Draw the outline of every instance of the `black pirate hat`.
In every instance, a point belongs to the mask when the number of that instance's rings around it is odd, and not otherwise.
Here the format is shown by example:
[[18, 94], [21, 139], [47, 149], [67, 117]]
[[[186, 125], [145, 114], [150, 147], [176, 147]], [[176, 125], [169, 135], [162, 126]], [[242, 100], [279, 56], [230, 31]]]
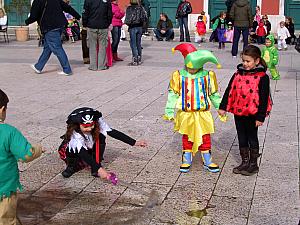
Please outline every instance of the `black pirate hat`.
[[93, 122], [98, 121], [99, 118], [102, 117], [102, 113], [92, 108], [87, 107], [84, 107], [76, 109], [68, 116], [68, 118], [66, 122], [68, 124], [76, 123], [83, 124], [88, 124]]

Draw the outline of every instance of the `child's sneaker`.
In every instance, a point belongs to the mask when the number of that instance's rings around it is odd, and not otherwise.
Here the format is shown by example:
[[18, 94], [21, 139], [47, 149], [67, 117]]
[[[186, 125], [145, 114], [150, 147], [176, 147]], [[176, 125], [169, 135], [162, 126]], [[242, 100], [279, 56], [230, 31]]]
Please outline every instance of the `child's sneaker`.
[[37, 69], [36, 69], [34, 65], [30, 65], [30, 67], [36, 72], [34, 73], [41, 74], [41, 71]]

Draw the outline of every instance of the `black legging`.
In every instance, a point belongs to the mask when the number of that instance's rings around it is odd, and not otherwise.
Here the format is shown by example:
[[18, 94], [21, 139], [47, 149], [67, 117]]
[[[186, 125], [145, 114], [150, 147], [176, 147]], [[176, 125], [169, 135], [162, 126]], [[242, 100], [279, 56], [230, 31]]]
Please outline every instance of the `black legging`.
[[239, 146], [241, 148], [259, 149], [258, 132], [258, 127], [256, 127], [256, 120], [254, 116], [238, 116], [234, 116], [236, 128], [238, 136]]

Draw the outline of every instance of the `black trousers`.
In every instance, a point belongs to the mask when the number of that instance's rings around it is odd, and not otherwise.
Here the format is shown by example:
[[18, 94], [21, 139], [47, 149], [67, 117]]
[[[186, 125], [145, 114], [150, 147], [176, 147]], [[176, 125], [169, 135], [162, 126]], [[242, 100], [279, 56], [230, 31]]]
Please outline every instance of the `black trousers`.
[[89, 49], [87, 45], [87, 30], [83, 30], [81, 31], [82, 45], [82, 51], [83, 59], [89, 59]]
[[112, 51], [113, 53], [117, 53], [118, 47], [120, 41], [121, 33], [121, 27], [117, 26], [114, 26], [111, 32], [112, 38]]
[[247, 147], [251, 149], [259, 149], [258, 132], [258, 127], [255, 126], [256, 120], [254, 116], [236, 116], [235, 114], [234, 118], [238, 137], [239, 145], [240, 148], [244, 148]]

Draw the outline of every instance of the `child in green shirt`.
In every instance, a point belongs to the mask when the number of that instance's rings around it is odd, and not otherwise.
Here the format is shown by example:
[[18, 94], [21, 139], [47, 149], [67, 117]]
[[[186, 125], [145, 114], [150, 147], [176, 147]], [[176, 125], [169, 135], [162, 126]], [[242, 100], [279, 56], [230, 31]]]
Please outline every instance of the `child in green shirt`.
[[9, 100], [6, 94], [0, 89], [0, 225], [16, 225], [17, 190], [22, 190], [22, 186], [20, 183], [18, 165], [17, 161], [29, 162], [39, 157], [42, 153], [42, 146], [32, 146], [22, 134], [19, 130], [12, 126], [8, 124], [4, 123], [6, 116], [7, 105]]

